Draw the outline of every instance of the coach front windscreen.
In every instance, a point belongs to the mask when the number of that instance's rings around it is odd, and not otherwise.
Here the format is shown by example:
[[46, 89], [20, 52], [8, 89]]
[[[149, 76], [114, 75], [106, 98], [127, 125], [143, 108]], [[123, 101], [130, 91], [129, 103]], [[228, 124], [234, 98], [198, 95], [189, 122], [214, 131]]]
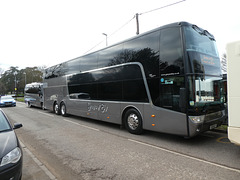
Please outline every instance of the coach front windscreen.
[[189, 92], [189, 115], [198, 116], [209, 113], [220, 112], [225, 107], [223, 106], [224, 100], [224, 94], [222, 84], [222, 77], [220, 61], [218, 53], [216, 46], [216, 42], [214, 36], [207, 31], [200, 28], [195, 25], [190, 26], [185, 26], [184, 31], [185, 43], [187, 55], [187, 66], [186, 73], [188, 78]]

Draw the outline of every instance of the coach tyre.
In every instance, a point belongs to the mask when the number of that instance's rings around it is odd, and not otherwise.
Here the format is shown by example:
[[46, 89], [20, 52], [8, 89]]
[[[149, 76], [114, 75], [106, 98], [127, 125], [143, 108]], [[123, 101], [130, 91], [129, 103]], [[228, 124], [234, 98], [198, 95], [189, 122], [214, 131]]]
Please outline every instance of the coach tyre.
[[59, 115], [60, 113], [59, 107], [56, 101], [54, 104], [54, 110], [55, 114]]
[[127, 111], [124, 118], [126, 130], [127, 129], [130, 133], [135, 134], [141, 134], [143, 132], [142, 125], [142, 118], [140, 114], [137, 110], [132, 108], [132, 109], [127, 110]]
[[46, 110], [43, 104], [43, 102], [41, 102], [41, 108], [42, 110]]
[[61, 115], [63, 116], [67, 116], [66, 106], [64, 102], [62, 102], [60, 107]]
[[27, 104], [30, 109], [32, 107], [30, 102], [27, 103]]

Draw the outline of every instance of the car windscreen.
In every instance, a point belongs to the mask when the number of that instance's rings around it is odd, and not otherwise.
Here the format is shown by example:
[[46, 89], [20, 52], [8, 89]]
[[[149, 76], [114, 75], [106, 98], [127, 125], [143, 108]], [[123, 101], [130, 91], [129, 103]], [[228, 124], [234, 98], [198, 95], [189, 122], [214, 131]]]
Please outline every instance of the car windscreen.
[[2, 96], [0, 99], [8, 100], [12, 100], [13, 98], [10, 96]]
[[11, 130], [10, 124], [8, 122], [4, 114], [0, 111], [0, 133], [3, 132]]

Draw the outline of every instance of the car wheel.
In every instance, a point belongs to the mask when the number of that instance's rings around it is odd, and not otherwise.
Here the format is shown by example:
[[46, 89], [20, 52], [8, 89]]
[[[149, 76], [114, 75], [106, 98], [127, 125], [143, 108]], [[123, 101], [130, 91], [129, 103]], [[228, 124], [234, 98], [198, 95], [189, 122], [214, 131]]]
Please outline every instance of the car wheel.
[[65, 117], [67, 116], [67, 111], [65, 103], [61, 103], [60, 112], [61, 110], [61, 115]]
[[129, 109], [126, 113], [124, 118], [125, 126], [128, 131], [133, 134], [141, 134], [143, 132], [142, 123], [142, 118], [139, 112], [135, 109]]
[[59, 106], [55, 101], [54, 108], [54, 113], [58, 115], [60, 114], [60, 111]]

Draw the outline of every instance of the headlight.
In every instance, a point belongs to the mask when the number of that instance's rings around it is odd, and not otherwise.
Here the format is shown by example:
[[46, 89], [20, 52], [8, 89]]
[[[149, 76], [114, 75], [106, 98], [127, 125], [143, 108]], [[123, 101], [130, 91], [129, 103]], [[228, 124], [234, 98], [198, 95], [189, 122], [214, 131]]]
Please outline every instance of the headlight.
[[189, 116], [189, 119], [194, 123], [203, 123], [205, 118], [205, 115], [201, 115], [203, 116]]
[[1, 162], [0, 167], [1, 167], [7, 164], [12, 163], [17, 163], [20, 159], [22, 155], [20, 148], [16, 147], [16, 148], [3, 157]]

